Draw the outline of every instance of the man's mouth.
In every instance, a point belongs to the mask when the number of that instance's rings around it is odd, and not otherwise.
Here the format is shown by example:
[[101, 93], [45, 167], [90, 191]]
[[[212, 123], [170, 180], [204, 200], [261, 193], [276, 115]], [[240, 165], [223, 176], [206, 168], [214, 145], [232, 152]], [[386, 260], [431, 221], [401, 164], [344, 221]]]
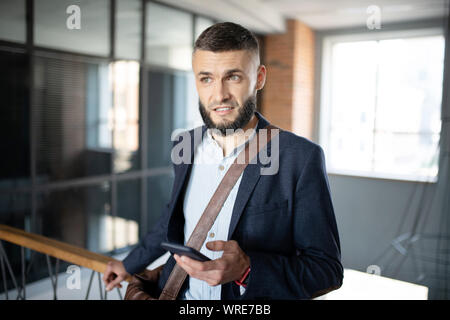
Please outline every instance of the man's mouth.
[[213, 109], [216, 113], [220, 115], [224, 115], [230, 113], [234, 107], [228, 106], [218, 106]]

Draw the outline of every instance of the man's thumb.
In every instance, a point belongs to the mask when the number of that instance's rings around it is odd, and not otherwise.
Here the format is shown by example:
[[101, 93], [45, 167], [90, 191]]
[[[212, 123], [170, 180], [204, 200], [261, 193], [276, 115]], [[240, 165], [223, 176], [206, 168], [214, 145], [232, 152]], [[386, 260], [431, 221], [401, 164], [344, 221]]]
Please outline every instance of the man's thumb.
[[122, 282], [122, 278], [121, 276], [117, 276], [106, 288], [107, 291], [108, 289], [108, 291], [114, 288], [115, 287], [117, 286], [115, 285], [120, 285], [121, 280]]
[[208, 249], [214, 251], [222, 251], [224, 248], [224, 241], [220, 240], [216, 240], [218, 241], [211, 241], [206, 243], [207, 250]]

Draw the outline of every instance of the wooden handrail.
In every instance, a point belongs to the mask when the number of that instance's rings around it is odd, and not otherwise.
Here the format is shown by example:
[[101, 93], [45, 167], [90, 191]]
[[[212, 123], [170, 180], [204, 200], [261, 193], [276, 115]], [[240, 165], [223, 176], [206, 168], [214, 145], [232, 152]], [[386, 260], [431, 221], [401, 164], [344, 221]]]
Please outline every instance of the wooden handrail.
[[[101, 273], [105, 272], [108, 262], [117, 260], [111, 257], [92, 252], [86, 249], [72, 245], [40, 235], [24, 231], [20, 229], [5, 225], [0, 224], [0, 240], [4, 240], [33, 250], [54, 257]], [[130, 281], [129, 277], [124, 281]]]

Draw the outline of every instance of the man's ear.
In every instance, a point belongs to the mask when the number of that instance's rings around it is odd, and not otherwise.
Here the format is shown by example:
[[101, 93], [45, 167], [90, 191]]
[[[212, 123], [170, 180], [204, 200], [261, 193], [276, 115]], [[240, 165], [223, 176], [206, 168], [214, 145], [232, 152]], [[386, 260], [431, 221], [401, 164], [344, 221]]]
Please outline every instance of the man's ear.
[[257, 78], [255, 90], [260, 90], [264, 87], [266, 78], [266, 73], [267, 71], [265, 66], [263, 65], [259, 65], [258, 67], [257, 74]]

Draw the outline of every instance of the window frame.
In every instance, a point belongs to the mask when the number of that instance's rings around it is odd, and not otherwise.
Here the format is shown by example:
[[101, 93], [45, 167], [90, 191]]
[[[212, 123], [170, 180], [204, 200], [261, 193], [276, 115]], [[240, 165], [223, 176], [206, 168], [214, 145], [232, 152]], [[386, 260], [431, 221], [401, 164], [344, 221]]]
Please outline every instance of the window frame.
[[[436, 26], [413, 29], [380, 31], [352, 32], [341, 34], [324, 35], [321, 40], [322, 50], [320, 59], [321, 63], [320, 80], [320, 102], [318, 115], [319, 119], [318, 139], [326, 154], [329, 148], [330, 140], [331, 118], [331, 107], [332, 55], [332, 48], [335, 44], [344, 42], [375, 41], [404, 38], [412, 38], [434, 36], [441, 36], [445, 38], [445, 31], [443, 27]], [[331, 165], [330, 160], [327, 156], [326, 160], [328, 174], [333, 175], [350, 176], [355, 177], [414, 182], [437, 183], [439, 174], [439, 162], [438, 165], [438, 171], [435, 177], [397, 174], [364, 171], [360, 170], [350, 170], [334, 168]], [[442, 100], [441, 102], [441, 118], [442, 116]]]

